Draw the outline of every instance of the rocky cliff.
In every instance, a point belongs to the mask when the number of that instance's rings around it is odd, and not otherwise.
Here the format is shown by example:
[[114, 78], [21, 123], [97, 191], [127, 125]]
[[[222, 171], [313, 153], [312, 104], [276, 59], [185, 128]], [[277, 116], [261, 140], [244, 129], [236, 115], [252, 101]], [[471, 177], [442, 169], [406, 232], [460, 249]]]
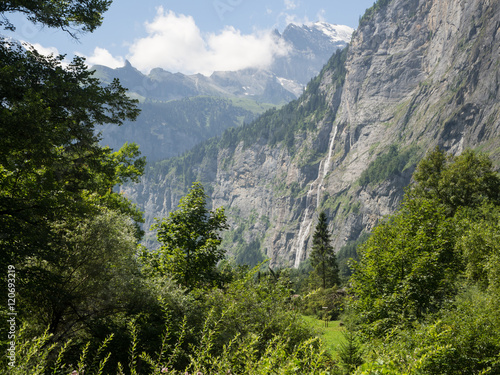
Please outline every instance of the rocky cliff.
[[219, 139], [208, 142], [180, 158], [167, 160], [153, 167], [138, 186], [125, 188], [127, 194], [144, 206], [148, 226], [154, 217], [162, 217], [172, 210], [194, 179], [202, 181], [208, 189], [214, 206], [225, 206], [233, 228], [226, 236], [225, 246], [241, 260], [270, 257], [273, 265], [298, 266], [308, 255], [310, 239], [318, 212], [325, 210], [330, 219], [336, 249], [366, 231], [370, 231], [380, 218], [392, 212], [400, 200], [416, 163], [430, 149], [437, 145], [457, 155], [466, 147], [489, 153], [497, 165], [500, 160], [500, 2], [495, 0], [379, 0], [363, 17], [349, 47], [342, 53], [337, 53], [299, 99], [278, 111], [271, 111], [250, 125], [227, 132]]

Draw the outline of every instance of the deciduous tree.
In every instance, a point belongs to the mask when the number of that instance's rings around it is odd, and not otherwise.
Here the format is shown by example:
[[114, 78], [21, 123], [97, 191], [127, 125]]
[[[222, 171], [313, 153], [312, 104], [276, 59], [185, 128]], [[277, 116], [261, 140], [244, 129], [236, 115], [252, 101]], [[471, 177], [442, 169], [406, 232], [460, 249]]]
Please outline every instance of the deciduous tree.
[[165, 273], [169, 273], [181, 284], [190, 289], [213, 284], [218, 282], [216, 267], [217, 263], [224, 258], [224, 250], [219, 247], [222, 241], [220, 232], [228, 227], [223, 207], [212, 210], [207, 210], [207, 196], [201, 183], [195, 182], [186, 196], [181, 199], [178, 209], [170, 213], [167, 218], [158, 221], [152, 228], [157, 230], [157, 238], [162, 245], [159, 251], [151, 254], [145, 253], [146, 258], [150, 264], [155, 264], [156, 270]]

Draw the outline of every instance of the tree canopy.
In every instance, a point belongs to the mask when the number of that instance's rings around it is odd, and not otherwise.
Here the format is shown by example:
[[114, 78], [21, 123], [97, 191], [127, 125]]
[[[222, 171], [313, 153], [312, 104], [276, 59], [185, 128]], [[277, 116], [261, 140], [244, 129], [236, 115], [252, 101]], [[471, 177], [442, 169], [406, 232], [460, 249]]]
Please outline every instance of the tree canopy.
[[350, 280], [356, 297], [353, 306], [359, 317], [373, 333], [380, 335], [397, 326], [409, 324], [441, 309], [457, 292], [457, 279], [467, 276], [470, 281], [488, 283], [493, 271], [486, 264], [497, 264], [492, 237], [499, 204], [500, 178], [487, 157], [469, 150], [456, 157], [448, 155], [436, 148], [421, 161], [414, 174], [415, 183], [411, 185], [400, 208], [389, 218], [378, 225], [368, 240], [359, 250], [360, 260], [354, 265], [354, 273]]
[[102, 24], [102, 14], [108, 9], [111, 4], [111, 0], [89, 0], [85, 1], [77, 0], [53, 0], [49, 1], [43, 0], [5, 0], [0, 3], [0, 26], [10, 30], [15, 30], [15, 26], [9, 21], [6, 14], [14, 12], [24, 14], [30, 21], [44, 25], [53, 28], [59, 28], [66, 31], [75, 36], [75, 32], [79, 27], [84, 32], [92, 32]]
[[201, 183], [195, 182], [186, 196], [182, 198], [176, 211], [171, 212], [167, 218], [158, 221], [152, 228], [157, 230], [157, 238], [162, 245], [159, 251], [151, 255], [145, 254], [150, 264], [155, 263], [157, 270], [164, 273], [168, 272], [182, 285], [190, 289], [213, 284], [219, 282], [216, 267], [217, 263], [224, 258], [225, 252], [218, 246], [222, 243], [221, 231], [228, 228], [223, 206], [212, 211], [207, 209], [207, 196]]
[[[84, 326], [90, 318], [96, 318], [110, 310], [104, 300], [117, 301], [122, 297], [110, 298], [108, 287], [119, 280], [125, 268], [130, 269], [141, 233], [137, 225], [142, 219], [142, 215], [126, 197], [113, 190], [115, 186], [128, 180], [137, 180], [144, 170], [145, 162], [135, 144], [125, 144], [118, 152], [99, 145], [98, 125], [107, 124], [121, 125], [125, 120], [133, 120], [138, 116], [137, 101], [130, 99], [117, 80], [106, 86], [102, 85], [87, 68], [84, 59], [77, 57], [69, 64], [63, 64], [63, 56], [43, 56], [34, 49], [2, 38], [0, 51], [0, 267], [14, 266], [18, 272], [17, 283], [19, 318], [49, 325], [52, 333], [61, 334], [69, 327]], [[8, 28], [15, 28], [7, 19], [8, 12], [26, 13], [31, 21], [66, 30], [77, 26], [84, 31], [91, 31], [101, 23], [101, 13], [109, 7], [110, 1], [5, 1], [0, 4], [1, 25]], [[115, 254], [116, 261], [113, 267], [106, 259], [111, 254]], [[95, 273], [86, 267], [92, 264], [102, 272]], [[101, 259], [105, 269], [97, 267], [96, 259]], [[115, 239], [114, 244], [106, 241], [108, 236]]]

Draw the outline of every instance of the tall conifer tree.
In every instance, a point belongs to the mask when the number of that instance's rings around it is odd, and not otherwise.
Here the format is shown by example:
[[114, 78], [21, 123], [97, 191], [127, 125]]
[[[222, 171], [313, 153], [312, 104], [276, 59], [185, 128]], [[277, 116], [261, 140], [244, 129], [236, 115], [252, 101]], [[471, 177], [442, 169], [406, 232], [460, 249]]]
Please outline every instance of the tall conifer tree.
[[314, 272], [321, 281], [323, 288], [331, 287], [334, 285], [339, 283], [339, 271], [334, 250], [330, 243], [330, 234], [328, 231], [327, 217], [324, 211], [320, 213], [318, 223], [316, 226], [315, 232], [313, 236], [313, 242], [312, 251], [310, 257]]

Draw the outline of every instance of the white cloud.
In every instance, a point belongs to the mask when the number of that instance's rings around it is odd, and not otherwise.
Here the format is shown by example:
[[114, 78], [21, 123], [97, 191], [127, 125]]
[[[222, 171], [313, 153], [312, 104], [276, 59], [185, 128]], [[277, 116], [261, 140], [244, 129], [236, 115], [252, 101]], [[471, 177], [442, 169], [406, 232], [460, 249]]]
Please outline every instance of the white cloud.
[[51, 55], [55, 56], [59, 56], [60, 54], [57, 48], [53, 47], [45, 47], [37, 43], [32, 44], [25, 42], [23, 43], [27, 45], [31, 46], [40, 54], [45, 56], [49, 56]]
[[284, 3], [287, 10], [290, 10], [295, 9], [299, 6], [292, 0], [284, 0]]
[[160, 67], [171, 72], [181, 72], [187, 74], [200, 73], [208, 75], [215, 71], [225, 71], [236, 70], [253, 67], [265, 67], [272, 63], [275, 56], [287, 54], [287, 47], [273, 38], [270, 32], [256, 32], [248, 35], [244, 35], [233, 27], [228, 27], [217, 33], [203, 34], [200, 30], [191, 16], [177, 15], [160, 7], [154, 20], [150, 23], [146, 23], [147, 37], [135, 41], [131, 46], [128, 58], [132, 65], [142, 71], [147, 72], [153, 68]]
[[86, 57], [86, 60], [89, 66], [96, 65], [103, 65], [112, 68], [116, 68], [124, 66], [125, 62], [122, 57], [113, 57], [111, 53], [107, 50], [99, 47], [95, 47], [93, 54], [94, 55]]

